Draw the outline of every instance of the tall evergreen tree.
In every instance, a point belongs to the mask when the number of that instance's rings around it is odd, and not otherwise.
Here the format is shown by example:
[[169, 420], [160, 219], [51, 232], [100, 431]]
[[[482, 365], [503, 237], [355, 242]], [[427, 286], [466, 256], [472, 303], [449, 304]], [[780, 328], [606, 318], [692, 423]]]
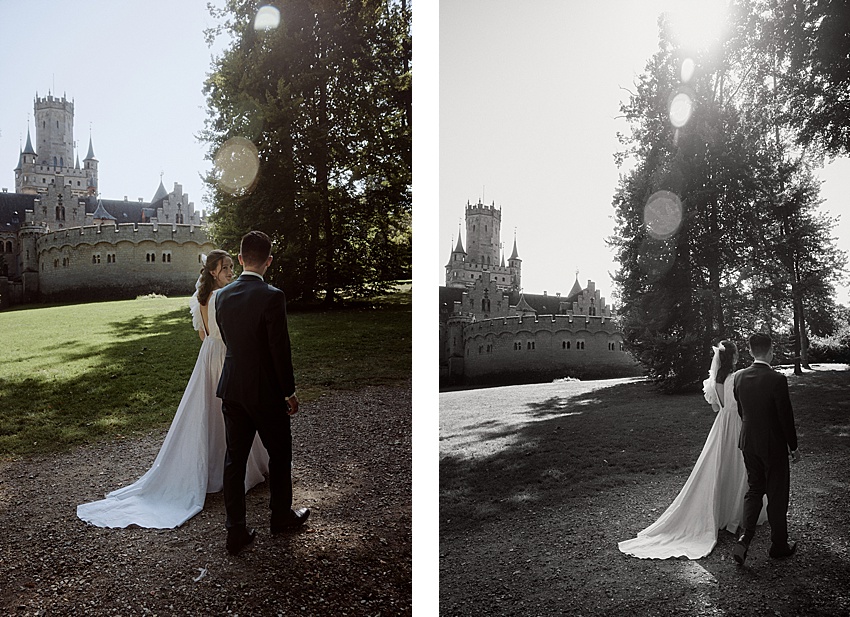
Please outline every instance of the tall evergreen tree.
[[209, 143], [212, 160], [232, 136], [247, 137], [256, 147], [260, 166], [255, 180], [242, 190], [224, 191], [215, 172], [207, 180], [215, 208], [211, 218], [215, 240], [234, 251], [242, 233], [251, 228], [265, 230], [274, 240], [276, 258], [268, 275], [293, 297], [310, 300], [321, 295], [330, 304], [340, 291], [365, 294], [386, 289], [394, 279], [410, 276], [411, 238], [410, 12], [406, 3], [393, 0], [309, 0], [283, 5], [279, 27], [264, 30], [253, 27], [260, 3], [249, 0], [228, 0], [223, 10], [210, 9], [220, 24], [208, 32], [208, 37], [229, 35], [231, 44], [215, 62], [205, 87], [210, 113], [203, 139]]

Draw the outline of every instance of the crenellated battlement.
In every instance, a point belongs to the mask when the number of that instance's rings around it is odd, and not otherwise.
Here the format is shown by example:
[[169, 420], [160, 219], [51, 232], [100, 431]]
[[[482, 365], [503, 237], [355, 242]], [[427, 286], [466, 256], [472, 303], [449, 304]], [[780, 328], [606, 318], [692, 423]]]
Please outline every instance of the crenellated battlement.
[[208, 238], [205, 227], [196, 225], [182, 224], [122, 223], [117, 225], [109, 224], [87, 226], [70, 228], [53, 231], [42, 236], [38, 241], [38, 251], [45, 251], [54, 248], [68, 247], [73, 248], [83, 245], [91, 245], [101, 242], [114, 243], [128, 241], [136, 244], [146, 241], [160, 242], [167, 241], [173, 241], [177, 243], [194, 242], [200, 244], [207, 242]]
[[475, 215], [483, 215], [492, 216], [501, 222], [501, 208], [496, 209], [495, 204], [487, 205], [480, 202], [476, 204], [467, 204], [466, 209], [466, 216]]
[[555, 332], [565, 330], [573, 332], [588, 332], [593, 333], [602, 332], [612, 334], [618, 333], [619, 329], [615, 319], [609, 316], [561, 315], [542, 315], [537, 317], [527, 316], [516, 316], [479, 320], [472, 323], [464, 328], [464, 336], [469, 337], [487, 334], [489, 331], [495, 334], [516, 333], [529, 330], [533, 332], [544, 331]]
[[68, 101], [64, 96], [60, 99], [49, 94], [47, 97], [41, 97], [36, 96], [35, 101], [36, 105], [64, 110], [73, 114], [74, 106], [73, 101]]

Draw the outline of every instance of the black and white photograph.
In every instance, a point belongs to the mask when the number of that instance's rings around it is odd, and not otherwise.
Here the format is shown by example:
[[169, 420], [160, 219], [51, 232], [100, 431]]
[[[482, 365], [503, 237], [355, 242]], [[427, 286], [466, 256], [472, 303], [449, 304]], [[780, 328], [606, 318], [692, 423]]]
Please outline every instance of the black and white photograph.
[[850, 12], [843, 2], [682, 1], [608, 2], [440, 2], [439, 256], [431, 264], [439, 268], [439, 613], [447, 617], [474, 615], [850, 615], [850, 513], [846, 505], [850, 411], [844, 394], [850, 384], [850, 320], [847, 257], [850, 246]]

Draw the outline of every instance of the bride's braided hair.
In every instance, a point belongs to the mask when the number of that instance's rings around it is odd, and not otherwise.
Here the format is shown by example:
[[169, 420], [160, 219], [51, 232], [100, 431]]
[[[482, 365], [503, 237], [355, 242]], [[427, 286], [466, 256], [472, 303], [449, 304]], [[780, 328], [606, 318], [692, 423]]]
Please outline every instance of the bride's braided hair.
[[724, 383], [727, 377], [734, 369], [734, 359], [737, 349], [736, 345], [731, 340], [724, 340], [719, 343], [721, 348], [720, 355], [720, 365], [717, 372], [716, 381], [718, 383]]
[[204, 265], [200, 271], [200, 284], [198, 288], [198, 300], [201, 305], [206, 305], [210, 295], [215, 288], [215, 281], [212, 274], [219, 266], [224, 258], [230, 258], [230, 256], [225, 250], [215, 249], [210, 252], [207, 256]]

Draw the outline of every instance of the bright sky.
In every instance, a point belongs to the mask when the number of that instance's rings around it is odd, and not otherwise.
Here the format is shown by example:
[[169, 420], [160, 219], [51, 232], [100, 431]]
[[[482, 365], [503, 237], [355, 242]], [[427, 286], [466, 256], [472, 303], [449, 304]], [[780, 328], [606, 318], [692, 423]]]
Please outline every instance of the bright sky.
[[[502, 242], [509, 257], [516, 228], [517, 249], [522, 261], [523, 289], [531, 293], [569, 293], [578, 268], [581, 285], [592, 279], [610, 304], [613, 286], [609, 274], [617, 270], [614, 255], [603, 240], [613, 233], [613, 199], [619, 173], [612, 155], [621, 149], [615, 134], [629, 130], [624, 120], [618, 120], [619, 105], [657, 47], [657, 17], [663, 11], [685, 12], [695, 3], [682, 0], [610, 0], [590, 2], [556, 0], [521, 3], [498, 0], [443, 0], [440, 4], [440, 112], [439, 253], [437, 261], [440, 285], [445, 283], [445, 270], [467, 202], [493, 204], [502, 208]], [[821, 194], [830, 213], [847, 212], [839, 229], [840, 247], [850, 252], [850, 163], [845, 158], [828, 167], [821, 175], [826, 181]], [[698, 33], [710, 29], [711, 12], [696, 19]], [[843, 288], [837, 299], [848, 304], [850, 294]], [[459, 228], [466, 248], [465, 225]]]
[[[194, 137], [203, 129], [206, 115], [202, 86], [211, 64], [212, 51], [206, 45], [202, 31], [215, 23], [206, 10], [207, 0], [147, 0], [143, 2], [117, 2], [113, 0], [77, 0], [73, 2], [36, 1], [0, 3], [0, 39], [3, 43], [0, 66], [4, 92], [0, 100], [0, 186], [14, 192], [14, 172], [21, 145], [26, 143], [28, 114], [33, 145], [36, 139], [33, 112], [34, 97], [52, 95], [74, 100], [74, 134], [81, 163], [87, 152], [90, 130], [95, 154], [99, 162], [99, 189], [104, 199], [152, 200], [161, 179], [169, 192], [178, 181], [198, 210], [207, 209], [201, 177], [212, 165], [205, 159], [206, 147]], [[220, 52], [225, 41], [218, 39], [216, 53]]]

